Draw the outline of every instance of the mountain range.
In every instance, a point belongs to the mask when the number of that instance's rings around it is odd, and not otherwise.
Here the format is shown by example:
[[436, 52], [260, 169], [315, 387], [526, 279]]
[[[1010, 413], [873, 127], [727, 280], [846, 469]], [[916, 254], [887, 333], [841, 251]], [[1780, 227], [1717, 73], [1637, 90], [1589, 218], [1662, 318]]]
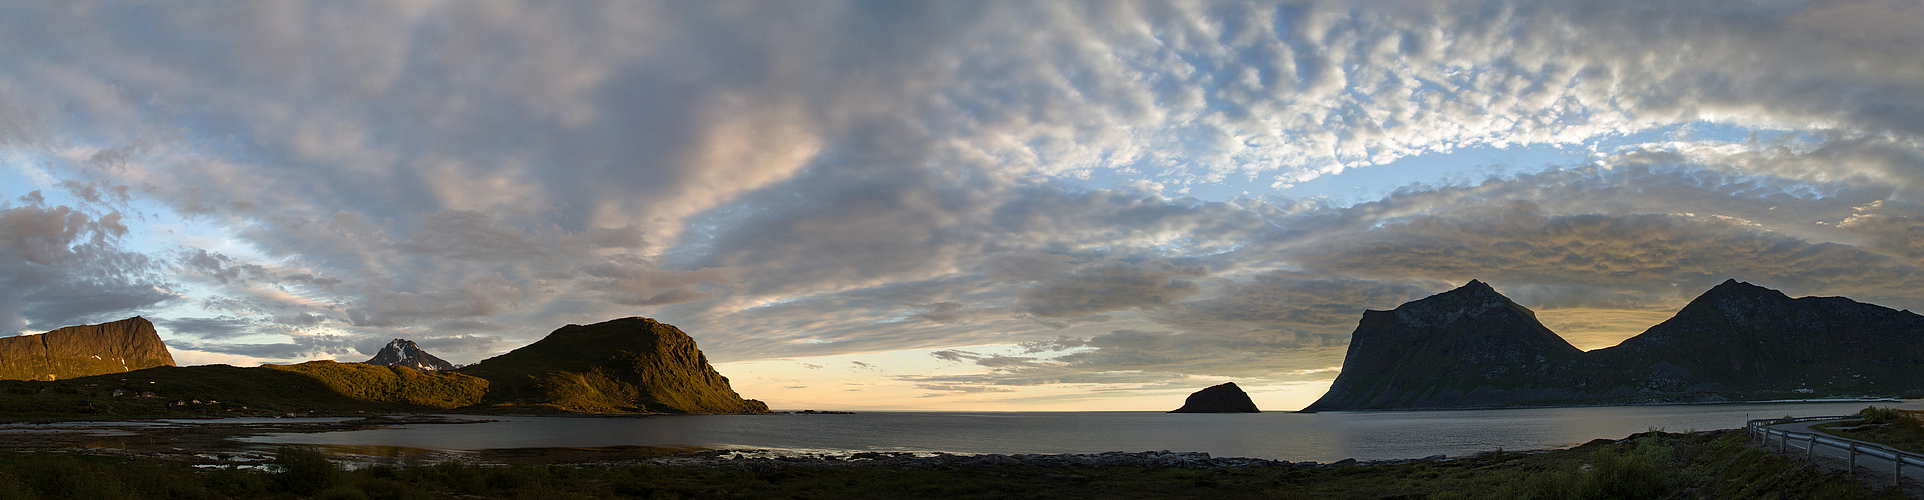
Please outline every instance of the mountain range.
[[1478, 281], [1386, 311], [1366, 310], [1352, 336], [1342, 370], [1325, 395], [1303, 411], [1641, 404], [1858, 397], [1924, 397], [1924, 316], [1840, 297], [1789, 297], [1781, 292], [1732, 279], [1721, 283], [1690, 302], [1673, 317], [1611, 348], [1580, 351], [1539, 322], [1534, 313]]
[[[535, 413], [767, 413], [765, 403], [741, 398], [709, 363], [688, 334], [650, 318], [631, 317], [590, 325], [566, 325], [533, 344], [460, 368], [423, 351], [411, 341], [395, 339], [366, 364], [322, 361], [242, 368], [225, 365], [174, 366], [171, 355], [149, 321], [137, 317], [109, 323], [66, 327], [43, 334], [0, 338], [0, 379], [16, 380], [4, 385], [9, 397], [0, 399], [0, 415], [60, 418], [75, 412], [123, 415], [165, 415], [176, 411], [217, 412], [318, 408], [326, 411]], [[165, 400], [168, 405], [154, 405], [148, 400]]]

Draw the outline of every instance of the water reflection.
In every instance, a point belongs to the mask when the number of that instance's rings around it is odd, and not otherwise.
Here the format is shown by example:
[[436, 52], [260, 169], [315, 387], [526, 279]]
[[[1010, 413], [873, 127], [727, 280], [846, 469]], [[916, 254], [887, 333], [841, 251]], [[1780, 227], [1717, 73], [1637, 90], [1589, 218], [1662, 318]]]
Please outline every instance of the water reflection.
[[[1460, 456], [1488, 450], [1526, 450], [1569, 447], [1595, 439], [1616, 439], [1655, 428], [1674, 432], [1740, 428], [1747, 418], [1850, 414], [1870, 404], [1862, 402], [1695, 405], [1494, 410], [1224, 414], [1172, 414], [1156, 412], [1025, 412], [1001, 413], [921, 412], [867, 412], [851, 415], [772, 415], [662, 416], [639, 418], [532, 417], [486, 417], [498, 421], [463, 425], [411, 425], [398, 428], [312, 434], [275, 434], [242, 439], [250, 442], [394, 447], [440, 451], [623, 447], [714, 448], [975, 453], [1098, 453], [1108, 451], [1204, 451], [1212, 455], [1326, 462], [1349, 458], [1364, 460], [1422, 457], [1437, 454]], [[1924, 400], [1877, 404], [1908, 409], [1924, 409]]]

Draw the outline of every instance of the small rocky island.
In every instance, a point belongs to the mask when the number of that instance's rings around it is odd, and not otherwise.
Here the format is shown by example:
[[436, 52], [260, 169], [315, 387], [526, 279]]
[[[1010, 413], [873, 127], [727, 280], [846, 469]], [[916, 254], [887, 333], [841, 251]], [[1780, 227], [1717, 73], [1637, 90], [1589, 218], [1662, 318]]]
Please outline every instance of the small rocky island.
[[1260, 411], [1247, 394], [1232, 381], [1203, 389], [1189, 395], [1183, 406], [1168, 413], [1260, 413]]

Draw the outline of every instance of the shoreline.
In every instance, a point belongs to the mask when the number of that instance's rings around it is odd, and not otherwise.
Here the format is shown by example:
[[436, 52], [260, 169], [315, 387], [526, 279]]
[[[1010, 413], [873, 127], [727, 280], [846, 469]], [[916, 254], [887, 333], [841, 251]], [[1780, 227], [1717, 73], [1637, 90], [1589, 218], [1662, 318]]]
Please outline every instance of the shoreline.
[[65, 453], [157, 459], [191, 464], [197, 467], [259, 467], [272, 462], [276, 451], [284, 446], [317, 450], [349, 469], [377, 466], [400, 467], [452, 462], [487, 467], [528, 464], [598, 467], [652, 466], [678, 468], [727, 468], [764, 471], [789, 467], [942, 469], [1011, 466], [1052, 468], [1135, 467], [1190, 469], [1217, 469], [1251, 467], [1276, 467], [1312, 469], [1353, 465], [1387, 466], [1450, 461], [1499, 453], [1522, 454], [1556, 452], [1567, 448], [1519, 451], [1491, 450], [1456, 456], [1433, 454], [1427, 457], [1323, 462], [1218, 456], [1198, 451], [1111, 451], [1095, 453], [967, 453], [932, 451], [887, 451], [750, 448], [716, 448], [668, 445], [656, 446], [553, 447], [452, 450], [372, 445], [286, 445], [240, 441], [247, 437], [288, 433], [306, 434], [378, 429], [406, 425], [450, 425], [482, 423], [490, 420], [419, 414], [397, 416], [281, 418], [211, 418], [126, 421], [79, 421], [0, 424], [0, 451], [20, 453]]
[[1435, 407], [1368, 409], [1297, 410], [1277, 413], [1300, 413], [1305, 414], [1351, 412], [1445, 411], [1517, 410], [1522, 409], [1592, 408], [1678, 406], [1741, 404], [1806, 404], [1863, 402], [1868, 403], [1900, 403], [1905, 401], [1923, 398], [1869, 397], [1824, 398], [1802, 399], [1709, 401], [1633, 403], [1574, 405], [1516, 406], [1455, 407]]

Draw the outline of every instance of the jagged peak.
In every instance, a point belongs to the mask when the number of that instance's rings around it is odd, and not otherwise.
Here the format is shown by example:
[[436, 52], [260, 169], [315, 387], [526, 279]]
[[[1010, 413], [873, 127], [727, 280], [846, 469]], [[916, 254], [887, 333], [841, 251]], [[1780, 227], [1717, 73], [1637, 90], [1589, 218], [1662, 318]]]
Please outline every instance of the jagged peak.
[[1697, 300], [1703, 300], [1709, 298], [1735, 296], [1754, 296], [1789, 299], [1789, 297], [1781, 291], [1730, 278], [1700, 295]]
[[1473, 279], [1464, 285], [1446, 292], [1437, 294], [1431, 297], [1455, 297], [1494, 299], [1506, 302], [1513, 302], [1496, 290], [1490, 285], [1482, 281]]

